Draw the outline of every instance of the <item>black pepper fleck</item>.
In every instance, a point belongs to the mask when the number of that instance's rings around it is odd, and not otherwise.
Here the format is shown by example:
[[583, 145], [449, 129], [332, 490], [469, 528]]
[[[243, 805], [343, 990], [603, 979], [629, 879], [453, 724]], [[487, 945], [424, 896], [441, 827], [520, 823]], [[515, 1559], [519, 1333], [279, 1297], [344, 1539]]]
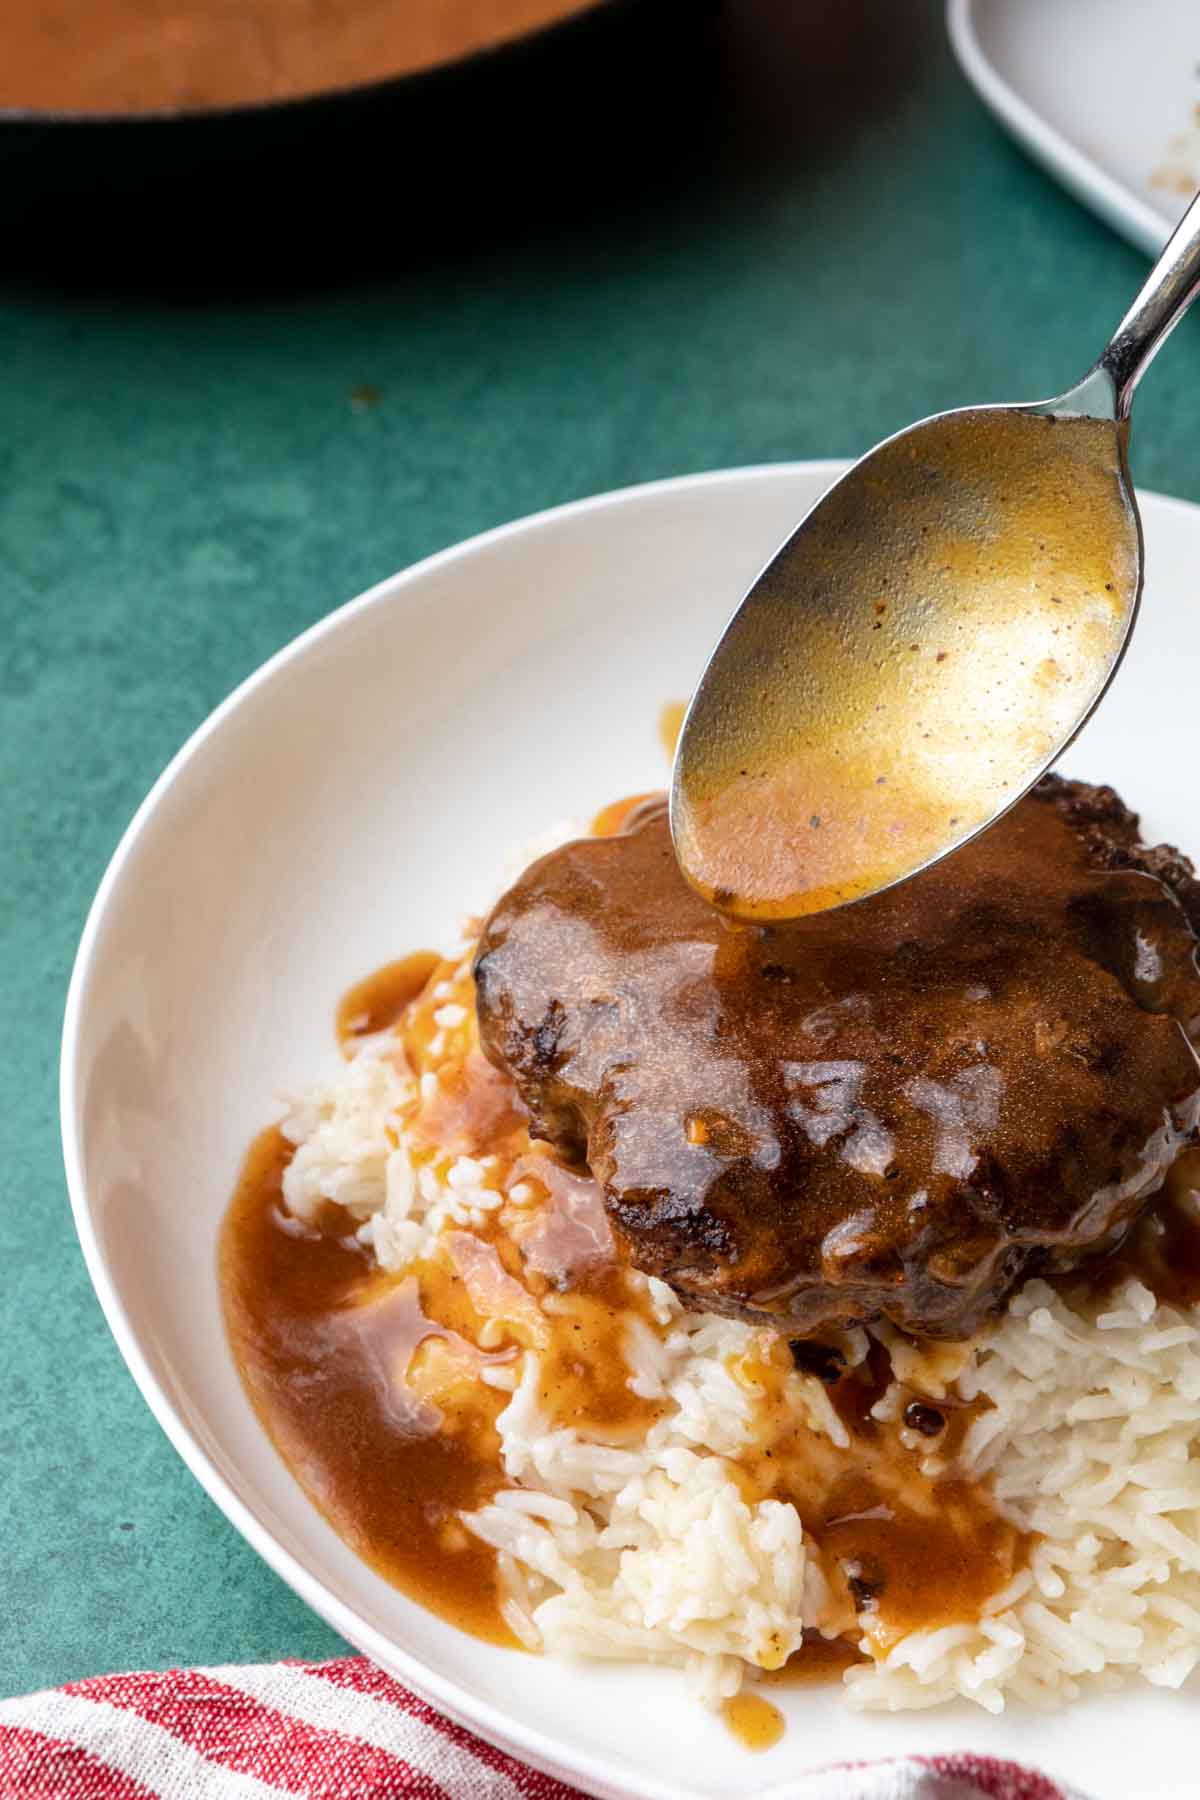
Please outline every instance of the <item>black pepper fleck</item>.
[[870, 1579], [863, 1571], [861, 1564], [855, 1562], [847, 1564], [845, 1569], [848, 1587], [857, 1609], [861, 1611], [874, 1609], [877, 1597], [885, 1585], [882, 1577], [873, 1570]]
[[915, 1399], [906, 1406], [904, 1414], [904, 1422], [910, 1428], [927, 1437], [939, 1435], [945, 1426], [944, 1415], [935, 1408]]

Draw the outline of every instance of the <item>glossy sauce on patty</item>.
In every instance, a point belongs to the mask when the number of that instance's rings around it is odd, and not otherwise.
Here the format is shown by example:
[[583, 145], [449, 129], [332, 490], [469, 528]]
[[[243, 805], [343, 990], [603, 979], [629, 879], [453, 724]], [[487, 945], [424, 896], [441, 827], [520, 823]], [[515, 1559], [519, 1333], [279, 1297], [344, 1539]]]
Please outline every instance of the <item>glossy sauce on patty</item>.
[[1136, 819], [1111, 791], [1048, 778], [993, 828], [938, 867], [857, 907], [781, 925], [738, 925], [719, 916], [681, 877], [662, 799], [603, 815], [603, 834], [564, 845], [531, 866], [486, 921], [475, 965], [482, 1046], [494, 1064], [516, 1082], [538, 1132], [598, 1175], [614, 1226], [636, 1266], [667, 1281], [692, 1305], [810, 1334], [883, 1317], [914, 1335], [966, 1337], [995, 1309], [1023, 1273], [1060, 1271], [1112, 1250], [1197, 1129], [1200, 1065], [1190, 1039], [1200, 1018], [1195, 931], [1180, 897], [1194, 887], [1183, 859], [1139, 845]]

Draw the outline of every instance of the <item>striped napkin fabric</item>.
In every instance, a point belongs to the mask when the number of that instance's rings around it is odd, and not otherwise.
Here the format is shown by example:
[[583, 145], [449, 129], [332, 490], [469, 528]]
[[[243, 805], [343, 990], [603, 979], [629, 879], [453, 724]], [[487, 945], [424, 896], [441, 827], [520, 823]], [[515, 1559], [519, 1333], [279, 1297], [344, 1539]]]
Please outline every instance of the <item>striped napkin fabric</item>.
[[[576, 1800], [579, 1790], [517, 1761], [445, 1718], [361, 1656], [320, 1663], [288, 1662], [102, 1676], [0, 1703], [0, 1797], [4, 1800]], [[985, 1757], [949, 1755], [840, 1766], [797, 1776], [771, 1791], [793, 1800], [1082, 1800], [1081, 1796], [1034, 1771]]]

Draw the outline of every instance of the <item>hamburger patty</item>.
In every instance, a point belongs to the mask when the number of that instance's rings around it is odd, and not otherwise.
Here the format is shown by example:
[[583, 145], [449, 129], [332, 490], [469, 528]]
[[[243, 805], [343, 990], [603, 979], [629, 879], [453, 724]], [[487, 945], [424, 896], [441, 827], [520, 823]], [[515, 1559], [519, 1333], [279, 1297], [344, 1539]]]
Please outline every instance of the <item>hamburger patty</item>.
[[993, 828], [924, 875], [858, 905], [781, 926], [741, 926], [723, 919], [687, 886], [675, 863], [664, 800], [642, 804], [619, 835], [575, 841], [536, 862], [496, 906], [482, 934], [475, 970], [483, 1050], [517, 1085], [539, 1133], [598, 1177], [615, 1231], [637, 1267], [668, 1282], [689, 1306], [761, 1321], [799, 1335], [884, 1317], [912, 1334], [966, 1336], [1026, 1273], [1069, 1269], [1115, 1246], [1195, 1132], [1200, 1113], [1200, 982], [1196, 961], [1200, 890], [1186, 857], [1139, 844], [1137, 819], [1113, 792], [1049, 776]]

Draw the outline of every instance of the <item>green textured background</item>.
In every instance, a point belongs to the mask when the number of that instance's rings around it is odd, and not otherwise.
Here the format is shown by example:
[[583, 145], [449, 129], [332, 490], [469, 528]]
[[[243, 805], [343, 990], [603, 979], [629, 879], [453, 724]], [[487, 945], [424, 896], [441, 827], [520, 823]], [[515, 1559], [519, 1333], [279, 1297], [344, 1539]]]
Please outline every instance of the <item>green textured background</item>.
[[[318, 616], [400, 565], [505, 519], [592, 492], [673, 473], [769, 459], [855, 453], [915, 416], [950, 404], [1052, 393], [1080, 374], [1143, 275], [1145, 260], [1057, 190], [999, 132], [961, 81], [943, 41], [940, 7], [859, 0], [810, 8], [804, 30], [779, 30], [780, 16], [806, 7], [733, 0], [688, 81], [644, 144], [614, 95], [612, 181], [580, 182], [579, 202], [525, 217], [522, 200], [394, 259], [345, 255], [303, 281], [243, 284], [228, 269], [212, 291], [119, 279], [119, 268], [49, 281], [7, 245], [0, 281], [0, 1093], [0, 1692], [17, 1691], [108, 1668], [334, 1653], [339, 1642], [244, 1546], [177, 1460], [128, 1378], [93, 1298], [71, 1227], [60, 1162], [55, 1085], [63, 994], [86, 908], [121, 830], [163, 763], [236, 681]], [[1200, 499], [1199, 339], [1185, 326], [1140, 400], [1135, 462], [1141, 482]], [[570, 147], [546, 146], [570, 192]], [[365, 383], [379, 396], [365, 409], [350, 397]]]

